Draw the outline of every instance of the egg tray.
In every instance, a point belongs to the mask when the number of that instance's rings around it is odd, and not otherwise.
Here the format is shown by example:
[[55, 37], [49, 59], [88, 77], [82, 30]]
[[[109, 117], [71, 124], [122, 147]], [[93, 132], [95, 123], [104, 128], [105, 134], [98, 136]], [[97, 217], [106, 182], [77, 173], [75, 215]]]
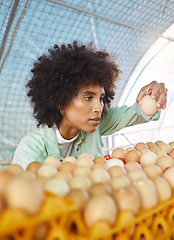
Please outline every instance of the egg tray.
[[115, 224], [111, 227], [106, 224], [107, 223], [102, 221], [97, 223], [92, 227], [90, 229], [86, 227], [82, 220], [81, 214], [78, 212], [73, 213], [69, 219], [68, 227], [73, 226], [75, 232], [69, 230], [69, 239], [86, 240], [131, 240], [174, 240], [174, 195], [169, 201], [159, 202], [155, 208], [147, 210], [141, 210], [137, 216], [135, 217], [130, 211], [126, 212], [120, 212], [117, 217]]
[[0, 215], [0, 240], [29, 240], [33, 239], [38, 240], [40, 239], [34, 238], [37, 227], [42, 223], [46, 223], [49, 227], [46, 235], [44, 239], [64, 240], [68, 239], [67, 234], [65, 227], [67, 220], [72, 213], [78, 209], [77, 204], [65, 198], [56, 196], [48, 193], [46, 193], [45, 200], [42, 207], [38, 213], [34, 215], [29, 215], [24, 211], [20, 209], [14, 208], [8, 208], [2, 211]]
[[131, 212], [119, 212], [115, 223], [111, 228], [106, 222], [102, 221], [97, 222], [93, 227], [89, 228], [86, 227], [82, 219], [82, 215], [76, 204], [64, 198], [48, 195], [44, 203], [42, 208], [38, 214], [33, 216], [29, 216], [25, 212], [18, 209], [5, 209], [0, 215], [0, 239], [19, 240], [39, 240], [39, 238], [33, 238], [34, 235], [38, 226], [42, 223], [48, 223], [48, 229], [43, 239], [46, 240], [174, 240], [174, 196], [170, 200], [163, 202], [159, 202], [155, 208], [148, 210], [141, 210], [139, 214], [135, 217]]

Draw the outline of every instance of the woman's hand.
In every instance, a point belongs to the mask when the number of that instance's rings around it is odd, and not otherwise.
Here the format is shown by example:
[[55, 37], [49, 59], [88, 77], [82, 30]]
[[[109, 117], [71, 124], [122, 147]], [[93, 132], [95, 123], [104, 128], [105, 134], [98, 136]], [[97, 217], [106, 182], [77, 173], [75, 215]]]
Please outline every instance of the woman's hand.
[[168, 90], [165, 88], [165, 84], [163, 83], [159, 83], [156, 81], [152, 81], [151, 83], [143, 87], [140, 91], [136, 99], [137, 103], [140, 103], [141, 99], [146, 95], [151, 95], [151, 97], [155, 99], [157, 103], [156, 106], [158, 112], [161, 108], [164, 109], [165, 109], [167, 104], [167, 94]]

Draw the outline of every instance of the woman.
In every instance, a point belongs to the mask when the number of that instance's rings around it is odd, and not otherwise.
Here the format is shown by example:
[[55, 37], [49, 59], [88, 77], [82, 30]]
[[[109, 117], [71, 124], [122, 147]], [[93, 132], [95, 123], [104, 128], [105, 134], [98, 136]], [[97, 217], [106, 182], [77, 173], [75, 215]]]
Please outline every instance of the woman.
[[[33, 75], [31, 79], [26, 86], [29, 90], [27, 95], [30, 99], [33, 106], [35, 119], [38, 121], [38, 129], [24, 137], [19, 144], [14, 155], [12, 163], [18, 163], [25, 169], [30, 162], [35, 161], [43, 162], [47, 156], [52, 155], [61, 160], [67, 156], [73, 156], [77, 158], [84, 152], [89, 152], [95, 157], [103, 154], [102, 151], [102, 143], [101, 136], [112, 134], [123, 128], [137, 124], [159, 119], [160, 113], [160, 109], [166, 107], [167, 97], [167, 93], [163, 83], [153, 82], [142, 88], [136, 100], [137, 102], [131, 107], [124, 106], [119, 108], [110, 108], [110, 104], [114, 97], [115, 86], [119, 75], [119, 70], [113, 58], [106, 52], [97, 50], [90, 44], [86, 46], [81, 45], [74, 41], [72, 45], [71, 44], [59, 46], [55, 45], [53, 49], [48, 50], [50, 54], [41, 56], [34, 64], [34, 68], [31, 71]], [[147, 94], [151, 94], [157, 101], [157, 111], [153, 116], [148, 117], [143, 114], [139, 105], [140, 100]]]

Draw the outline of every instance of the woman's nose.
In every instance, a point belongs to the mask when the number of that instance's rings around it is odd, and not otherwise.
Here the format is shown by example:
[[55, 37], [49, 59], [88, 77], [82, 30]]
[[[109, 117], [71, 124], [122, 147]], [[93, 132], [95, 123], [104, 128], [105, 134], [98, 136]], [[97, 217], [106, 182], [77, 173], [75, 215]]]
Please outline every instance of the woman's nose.
[[99, 101], [101, 100], [96, 100], [95, 103], [94, 108], [94, 112], [98, 112], [101, 113], [103, 109], [103, 104]]

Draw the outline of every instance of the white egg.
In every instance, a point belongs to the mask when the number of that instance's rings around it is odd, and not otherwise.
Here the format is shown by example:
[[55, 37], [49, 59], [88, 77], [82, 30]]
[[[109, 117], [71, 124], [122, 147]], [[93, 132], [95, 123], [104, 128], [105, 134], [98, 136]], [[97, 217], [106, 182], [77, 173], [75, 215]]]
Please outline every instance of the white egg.
[[123, 164], [122, 160], [115, 158], [111, 158], [113, 159], [108, 160], [106, 164], [107, 167], [109, 168], [114, 166], [118, 166], [123, 167], [124, 166], [124, 162]]

